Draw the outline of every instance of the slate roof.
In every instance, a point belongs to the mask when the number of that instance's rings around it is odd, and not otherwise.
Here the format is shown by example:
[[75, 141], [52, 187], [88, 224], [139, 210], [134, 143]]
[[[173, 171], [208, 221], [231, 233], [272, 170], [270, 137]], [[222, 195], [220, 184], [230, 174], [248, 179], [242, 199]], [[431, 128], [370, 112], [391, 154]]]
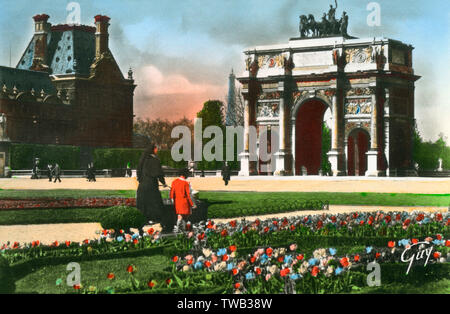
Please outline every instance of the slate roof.
[[0, 66], [0, 88], [1, 90], [5, 84], [9, 91], [12, 91], [15, 85], [18, 91], [23, 91], [30, 92], [33, 88], [36, 93], [40, 93], [42, 89], [47, 94], [55, 94], [56, 90], [48, 74], [49, 73], [26, 70], [19, 69], [8, 67]]
[[[95, 27], [83, 26], [56, 25], [51, 27], [51, 31], [47, 35], [47, 63], [51, 69], [50, 74], [57, 75], [73, 74], [84, 75], [89, 75], [90, 71], [90, 67], [95, 58]], [[17, 65], [18, 69], [28, 70], [32, 64], [35, 46], [34, 38], [33, 37]]]

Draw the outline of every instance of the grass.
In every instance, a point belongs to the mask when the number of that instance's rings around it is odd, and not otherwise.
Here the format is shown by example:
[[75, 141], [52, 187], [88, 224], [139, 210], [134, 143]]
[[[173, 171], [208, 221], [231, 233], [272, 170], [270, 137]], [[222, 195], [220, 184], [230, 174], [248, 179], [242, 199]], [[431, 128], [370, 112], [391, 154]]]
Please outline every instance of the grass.
[[[277, 200], [281, 203], [296, 200], [317, 200], [328, 201], [333, 205], [369, 205], [392, 206], [450, 206], [450, 194], [408, 194], [386, 193], [339, 193], [317, 192], [262, 192], [258, 193], [252, 192], [200, 192], [200, 199], [207, 200], [209, 204], [209, 213], [213, 214], [222, 211], [227, 208], [235, 208], [253, 206], [264, 206], [265, 202]], [[73, 209], [9, 210], [0, 211], [0, 225], [67, 223], [99, 222], [99, 216], [108, 209], [83, 208]], [[135, 197], [135, 190], [118, 191], [104, 190], [28, 190], [24, 191], [12, 190], [0, 190], [0, 198], [22, 198], [49, 197], [61, 198], [66, 197], [74, 197], [78, 198], [89, 197]], [[168, 191], [162, 191], [163, 198], [168, 198]]]
[[100, 197], [136, 197], [136, 191], [132, 190], [75, 190], [65, 189], [43, 190], [4, 190], [0, 189], [0, 199], [16, 199], [39, 198], [77, 198]]
[[428, 282], [418, 285], [408, 284], [385, 284], [381, 283], [381, 286], [377, 287], [364, 287], [359, 290], [354, 291], [351, 293], [362, 294], [425, 294], [450, 294], [450, 279], [443, 279], [438, 281], [432, 282]]
[[[137, 269], [134, 277], [142, 282], [147, 282], [153, 279], [150, 274], [158, 271], [162, 271], [169, 266], [170, 259], [162, 255], [148, 256], [108, 260], [88, 261], [79, 263], [81, 272], [81, 284], [85, 287], [94, 286], [103, 291], [108, 287], [112, 286], [116, 287], [130, 287], [129, 280], [130, 275], [127, 272], [128, 265], [135, 265]], [[25, 294], [34, 293], [52, 294], [61, 293], [74, 293], [74, 288], [66, 285], [66, 279], [70, 272], [66, 270], [67, 265], [47, 266], [43, 267], [17, 280], [15, 293]], [[111, 272], [115, 275], [115, 279], [111, 280], [107, 278], [107, 274]], [[62, 278], [62, 283], [57, 286], [56, 281]]]
[[22, 210], [0, 211], [0, 225], [15, 225], [38, 224], [74, 223], [79, 223], [100, 222], [100, 216], [108, 210], [108, 208], [78, 208], [76, 209], [52, 209], [30, 210]]

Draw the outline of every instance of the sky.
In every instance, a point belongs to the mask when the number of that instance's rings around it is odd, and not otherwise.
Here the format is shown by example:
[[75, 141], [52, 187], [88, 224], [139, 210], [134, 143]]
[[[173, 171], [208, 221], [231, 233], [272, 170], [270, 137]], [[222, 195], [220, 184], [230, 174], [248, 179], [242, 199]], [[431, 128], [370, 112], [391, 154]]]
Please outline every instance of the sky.
[[[298, 15], [313, 13], [318, 20], [335, 0], [158, 0], [79, 0], [81, 24], [94, 25], [94, 15], [101, 14], [110, 16], [110, 48], [125, 76], [129, 68], [133, 69], [137, 86], [134, 101], [134, 110], [137, 117], [154, 119], [159, 118], [174, 120], [185, 116], [192, 119], [206, 101], [212, 99], [226, 100], [229, 74], [232, 68], [238, 74], [244, 70], [244, 49], [254, 46], [288, 43], [289, 38], [298, 37]], [[381, 26], [369, 26], [367, 22], [369, 0], [338, 0], [337, 16], [341, 16], [343, 9], [349, 14], [349, 34], [359, 38], [379, 36], [395, 39], [414, 46], [413, 58], [415, 74], [423, 77], [416, 83], [415, 114], [421, 136], [427, 140], [436, 140], [441, 132], [450, 140], [450, 89], [448, 76], [450, 67], [449, 34], [450, 0], [378, 0], [381, 11]], [[67, 5], [74, 1], [58, 0], [0, 0], [0, 65], [9, 66], [11, 57], [11, 65], [15, 66], [33, 35], [33, 15], [44, 13], [50, 15], [49, 22], [54, 25], [66, 23], [68, 14]]]

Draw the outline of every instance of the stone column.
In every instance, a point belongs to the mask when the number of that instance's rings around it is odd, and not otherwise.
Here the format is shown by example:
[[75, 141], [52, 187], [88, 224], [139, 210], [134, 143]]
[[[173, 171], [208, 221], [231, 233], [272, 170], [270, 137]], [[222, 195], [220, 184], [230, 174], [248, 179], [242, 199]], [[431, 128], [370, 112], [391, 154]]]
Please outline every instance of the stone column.
[[279, 90], [281, 94], [279, 102], [279, 150], [275, 153], [276, 159], [276, 166], [275, 170], [274, 175], [281, 176], [289, 174], [286, 170], [287, 162], [286, 158], [288, 158], [290, 154], [286, 148], [287, 137], [287, 116], [288, 114], [286, 106], [285, 98], [285, 94], [283, 90]]
[[377, 94], [376, 89], [373, 89], [372, 102], [371, 130], [371, 135], [370, 133], [371, 138], [370, 149], [367, 153], [367, 167], [366, 176], [378, 176], [381, 174], [378, 170], [378, 111]]
[[239, 173], [240, 176], [246, 176], [258, 174], [257, 173], [256, 165], [257, 161], [257, 155], [254, 150], [256, 147], [256, 142], [251, 144], [251, 141], [255, 141], [257, 139], [252, 137], [250, 133], [255, 133], [254, 130], [256, 120], [255, 117], [256, 112], [253, 107], [256, 105], [256, 98], [251, 96], [250, 98], [248, 94], [244, 94], [244, 151], [239, 155], [241, 159], [240, 161], [241, 165], [241, 169]]
[[331, 150], [328, 154], [329, 161], [331, 165], [333, 176], [340, 176], [345, 175], [343, 158], [344, 160], [344, 154], [342, 144], [344, 143], [343, 139], [342, 128], [341, 126], [343, 117], [343, 111], [342, 96], [338, 95], [338, 91], [336, 91], [332, 98], [333, 129], [332, 130], [332, 146]]

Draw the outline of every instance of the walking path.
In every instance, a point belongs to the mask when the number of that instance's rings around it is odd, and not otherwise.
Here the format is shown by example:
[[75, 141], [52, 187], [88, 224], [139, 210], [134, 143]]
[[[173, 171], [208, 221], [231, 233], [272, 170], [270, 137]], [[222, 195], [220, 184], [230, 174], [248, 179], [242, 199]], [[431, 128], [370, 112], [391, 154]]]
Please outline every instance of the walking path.
[[[0, 246], [8, 241], [11, 243], [17, 242], [22, 243], [28, 243], [38, 240], [43, 244], [48, 245], [56, 241], [63, 243], [67, 240], [74, 242], [81, 242], [86, 239], [95, 240], [101, 237], [99, 233], [102, 229], [100, 223], [75, 223], [71, 224], [57, 224], [25, 225], [0, 226]], [[406, 211], [410, 212], [415, 210], [427, 212], [445, 211], [449, 209], [445, 207], [394, 207], [372, 206], [356, 206], [330, 205], [330, 210], [312, 211], [300, 211], [288, 213], [235, 218], [229, 219], [213, 219], [217, 223], [225, 223], [235, 219], [245, 219], [251, 222], [257, 218], [262, 220], [267, 219], [285, 217], [290, 217], [302, 215], [347, 213], [356, 211], [375, 212], [380, 210], [385, 211]], [[161, 230], [159, 225], [153, 226], [156, 230]]]
[[[243, 191], [266, 192], [366, 192], [391, 193], [446, 194], [450, 194], [450, 178], [377, 178], [355, 177], [320, 177], [316, 176], [298, 177], [275, 177], [262, 176], [258, 177], [232, 177], [229, 185], [225, 187], [224, 183], [220, 177], [189, 178], [193, 189], [200, 191]], [[32, 189], [87, 189], [110, 190], [136, 190], [138, 185], [136, 178], [98, 178], [97, 182], [86, 182], [86, 179], [78, 178], [63, 178], [61, 183], [51, 183], [44, 179], [36, 180], [21, 178], [0, 179], [0, 189], [19, 189], [23, 190]], [[167, 178], [167, 184], [170, 185], [174, 178]]]

